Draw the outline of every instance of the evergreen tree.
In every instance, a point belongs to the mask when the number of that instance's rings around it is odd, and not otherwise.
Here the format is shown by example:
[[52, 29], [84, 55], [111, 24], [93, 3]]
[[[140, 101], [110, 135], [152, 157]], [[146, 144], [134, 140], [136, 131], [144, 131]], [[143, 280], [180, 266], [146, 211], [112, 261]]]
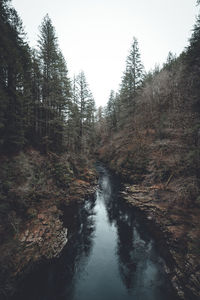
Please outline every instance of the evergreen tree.
[[108, 126], [110, 129], [111, 130], [116, 129], [117, 125], [117, 106], [115, 92], [112, 90], [111, 90], [109, 98], [106, 109], [106, 115]]
[[46, 15], [43, 20], [42, 24], [40, 28], [40, 37], [38, 42], [39, 44], [39, 54], [40, 64], [42, 75], [42, 104], [43, 108], [42, 117], [43, 122], [42, 131], [42, 136], [45, 149], [47, 152], [49, 144], [53, 141], [50, 141], [50, 129], [52, 110], [54, 90], [53, 89], [53, 81], [55, 70], [55, 63], [58, 58], [57, 52], [58, 46], [54, 28], [50, 19], [48, 15]]
[[82, 151], [85, 146], [86, 146], [86, 142], [89, 142], [91, 137], [91, 132], [92, 132], [91, 128], [94, 128], [94, 121], [95, 103], [91, 92], [88, 86], [84, 72], [80, 72], [76, 78], [74, 88], [74, 94], [73, 98], [74, 98], [78, 109], [78, 113], [77, 115], [79, 119], [79, 147]]
[[171, 71], [176, 61], [176, 55], [175, 55], [170, 51], [168, 54], [167, 58], [166, 63], [163, 64], [163, 68], [168, 69], [166, 70]]
[[71, 97], [69, 103], [69, 108], [67, 116], [66, 137], [67, 135], [67, 147], [70, 151], [75, 152], [77, 152], [79, 149], [78, 144], [79, 146], [79, 135], [80, 115], [78, 107], [77, 87], [76, 82], [76, 77], [74, 76], [72, 84], [71, 95]]
[[65, 61], [63, 56], [61, 52], [58, 47], [57, 38], [55, 34], [55, 30], [50, 19], [48, 15], [46, 15], [42, 23], [40, 31], [39, 46], [39, 55], [40, 65], [42, 76], [42, 97], [41, 101], [42, 105], [42, 110], [41, 117], [43, 121], [42, 132], [42, 141], [44, 145], [44, 150], [47, 151], [49, 147], [57, 151], [61, 150], [63, 146], [63, 140], [65, 120], [66, 114], [68, 109], [70, 94], [70, 82], [67, 75], [67, 69]]
[[196, 63], [199, 65], [200, 63], [200, 57], [199, 53], [200, 47], [200, 15], [199, 15], [196, 21], [196, 23], [194, 27], [192, 35], [190, 39], [190, 44], [187, 50], [188, 50], [188, 62], [193, 65]]
[[127, 58], [126, 63], [126, 70], [122, 79], [120, 94], [122, 102], [129, 108], [134, 106], [134, 102], [137, 91], [139, 87], [141, 87], [143, 81], [144, 75], [144, 69], [143, 65], [141, 61], [137, 38], [134, 37], [130, 52]]
[[2, 0], [0, 3], [0, 73], [0, 151], [17, 151], [26, 145], [36, 146], [45, 151], [60, 151], [66, 147], [71, 151], [78, 150], [82, 147], [94, 140], [94, 118], [95, 106], [93, 97], [90, 91], [83, 72], [80, 73], [75, 80], [73, 91], [71, 89], [71, 83], [68, 77], [68, 72], [65, 60], [59, 48], [54, 28], [48, 15], [46, 15], [40, 28], [40, 35], [38, 43], [38, 51], [30, 49], [26, 42], [21, 20], [19, 18], [16, 11], [11, 6], [9, 0]]
[[135, 106], [135, 102], [138, 91], [142, 84], [144, 77], [144, 68], [140, 58], [140, 54], [137, 39], [134, 37], [130, 52], [127, 58], [126, 63], [126, 70], [122, 78], [121, 88], [120, 89], [118, 101], [116, 101], [118, 105], [118, 108], [120, 108], [119, 116], [119, 120], [120, 126], [123, 126], [126, 122], [127, 118], [129, 118], [133, 114]]
[[32, 111], [32, 121], [31, 123], [32, 125], [29, 133], [31, 137], [32, 135], [32, 141], [33, 145], [37, 145], [37, 147], [40, 140], [41, 140], [42, 134], [42, 129], [41, 118], [42, 120], [41, 113], [41, 105], [42, 105], [41, 101], [42, 97], [41, 85], [42, 81], [42, 76], [40, 68], [40, 64], [37, 51], [33, 49], [32, 51], [32, 55], [31, 76], [31, 91]]
[[187, 81], [188, 83], [187, 88], [187, 92], [188, 90], [190, 95], [187, 96], [194, 98], [194, 110], [200, 112], [200, 103], [199, 99], [200, 95], [200, 47], [200, 15], [199, 15], [196, 21], [191, 38], [190, 39], [190, 43], [187, 49], [186, 56], [185, 54], [184, 58], [187, 68], [186, 72], [187, 74]]
[[1, 33], [0, 38], [0, 62], [1, 60], [0, 69], [0, 94], [1, 98], [0, 105], [1, 110], [0, 117], [1, 148], [1, 150], [12, 151], [16, 151], [22, 148], [25, 143], [25, 132], [28, 121], [26, 111], [27, 106], [25, 105], [30, 91], [29, 81], [30, 61], [30, 53], [28, 45], [24, 40], [25, 37], [21, 21], [17, 14], [16, 10], [10, 6], [10, 1], [5, 0], [0, 2], [0, 29]]
[[120, 88], [118, 101], [116, 101], [119, 110], [119, 126], [123, 126], [126, 124], [127, 118], [130, 118], [134, 112], [135, 108], [135, 105], [136, 97], [140, 88], [141, 88], [144, 77], [144, 69], [143, 65], [141, 61], [137, 38], [134, 37], [130, 52], [127, 58], [126, 63], [126, 70], [123, 75], [122, 80], [121, 86]]
[[130, 54], [128, 55], [126, 63], [127, 63], [126, 73], [127, 72], [129, 73], [132, 80], [132, 88], [130, 91], [130, 93], [131, 91], [134, 97], [137, 89], [137, 88], [141, 87], [144, 75], [144, 69], [143, 64], [142, 64], [139, 50], [138, 43], [137, 39], [134, 37], [133, 39], [133, 43], [130, 50]]

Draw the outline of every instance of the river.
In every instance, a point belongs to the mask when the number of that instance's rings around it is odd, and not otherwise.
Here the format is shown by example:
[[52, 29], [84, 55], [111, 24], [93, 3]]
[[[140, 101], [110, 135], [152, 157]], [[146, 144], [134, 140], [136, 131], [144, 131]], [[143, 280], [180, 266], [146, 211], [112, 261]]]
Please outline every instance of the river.
[[69, 240], [60, 257], [39, 268], [38, 270], [32, 273], [22, 285], [20, 290], [14, 299], [27, 300], [170, 300], [176, 300], [177, 299], [173, 293], [170, 283], [164, 271], [164, 262], [156, 249], [156, 243], [148, 232], [148, 229], [138, 216], [118, 195], [120, 183], [118, 179], [111, 175], [100, 163], [97, 167], [99, 174], [99, 187], [94, 198], [87, 199], [84, 204], [74, 204], [66, 212], [64, 216], [64, 223], [69, 229]]

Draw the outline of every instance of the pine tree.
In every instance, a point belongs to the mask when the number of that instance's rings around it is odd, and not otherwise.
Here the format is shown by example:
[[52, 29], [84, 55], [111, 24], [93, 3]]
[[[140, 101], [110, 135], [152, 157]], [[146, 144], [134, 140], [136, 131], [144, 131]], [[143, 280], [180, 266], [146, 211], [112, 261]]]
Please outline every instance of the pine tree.
[[110, 129], [111, 130], [115, 130], [117, 127], [117, 106], [115, 92], [112, 90], [111, 90], [109, 98], [106, 109], [106, 115], [108, 126]]
[[43, 121], [42, 132], [42, 138], [44, 146], [44, 150], [48, 152], [48, 148], [58, 151], [60, 151], [63, 146], [63, 141], [65, 121], [66, 114], [68, 109], [70, 94], [70, 82], [68, 78], [68, 73], [65, 61], [63, 56], [61, 52], [58, 47], [57, 36], [56, 38], [55, 30], [50, 19], [48, 15], [46, 15], [42, 23], [40, 31], [39, 46], [39, 55], [40, 65], [42, 76], [42, 97], [41, 101], [42, 105], [42, 110], [41, 117]]
[[120, 97], [119, 104], [121, 108], [120, 111], [120, 119], [125, 121], [125, 119], [131, 115], [134, 111], [136, 97], [141, 86], [144, 78], [144, 69], [143, 65], [141, 61], [137, 38], [134, 37], [130, 52], [127, 58], [126, 63], [126, 69], [123, 76], [120, 91]]
[[138, 43], [137, 39], [134, 36], [133, 41], [133, 43], [131, 47], [130, 53], [127, 58], [126, 64], [127, 64], [126, 72], [128, 72], [129, 73], [132, 80], [132, 86], [130, 92], [132, 92], [133, 96], [135, 96], [136, 91], [141, 85], [143, 80], [144, 74], [144, 69], [143, 64], [142, 64], [139, 50]]
[[78, 113], [77, 115], [79, 118], [79, 148], [84, 151], [85, 146], [86, 148], [86, 143], [90, 140], [91, 136], [92, 129], [94, 128], [94, 121], [95, 103], [91, 92], [88, 85], [84, 72], [82, 72], [84, 71], [80, 72], [76, 78], [74, 88], [74, 94], [73, 98], [74, 98], [78, 109]]
[[187, 68], [186, 72], [187, 74], [187, 80], [188, 84], [187, 89], [188, 90], [190, 95], [188, 95], [194, 99], [195, 106], [194, 104], [194, 110], [200, 112], [200, 103], [199, 99], [200, 95], [200, 65], [200, 15], [199, 15], [196, 21], [191, 38], [190, 39], [190, 43], [187, 49], [186, 56], [185, 54], [184, 58]]
[[128, 105], [132, 105], [130, 104], [133, 103], [137, 90], [141, 85], [143, 80], [144, 74], [144, 69], [143, 65], [141, 61], [137, 38], [136, 40], [135, 36], [133, 39], [133, 43], [131, 47], [130, 52], [127, 58], [126, 63], [126, 69], [122, 82], [122, 92], [126, 92], [127, 96]]
[[31, 69], [31, 92], [32, 112], [32, 119], [30, 131], [29, 133], [32, 138], [32, 143], [33, 145], [38, 146], [40, 139], [41, 141], [42, 133], [42, 128], [41, 119], [42, 119], [40, 115], [41, 113], [41, 104], [42, 95], [41, 90], [42, 76], [40, 68], [40, 64], [37, 51], [34, 48], [32, 51], [32, 57], [31, 62], [32, 60]]
[[76, 152], [80, 149], [78, 148], [79, 142], [79, 134], [80, 116], [77, 101], [78, 103], [77, 92], [76, 78], [74, 75], [73, 81], [71, 85], [71, 96], [69, 100], [67, 117], [66, 120], [66, 131], [65, 129], [67, 140], [67, 149], [72, 152]]
[[50, 132], [51, 112], [53, 99], [53, 74], [55, 70], [55, 62], [58, 58], [57, 53], [58, 44], [57, 46], [57, 39], [55, 35], [55, 31], [51, 21], [48, 15], [46, 15], [43, 20], [42, 24], [40, 28], [40, 35], [38, 43], [39, 43], [39, 49], [38, 53], [39, 53], [40, 64], [42, 75], [42, 106], [43, 110], [41, 116], [43, 120], [42, 132], [42, 136], [45, 150], [47, 152], [49, 145], [52, 141], [50, 141]]
[[0, 103], [1, 108], [0, 119], [1, 147], [2, 150], [11, 151], [18, 151], [25, 145], [25, 135], [26, 127], [28, 123], [25, 104], [30, 92], [29, 86], [30, 56], [29, 48], [27, 44], [24, 40], [25, 36], [22, 23], [15, 9], [10, 6], [8, 1], [5, 0], [0, 2], [0, 29], [1, 33], [0, 38], [0, 58], [1, 62], [0, 67], [0, 91], [1, 99]]
[[200, 57], [199, 53], [200, 49], [200, 15], [199, 15], [196, 21], [196, 23], [194, 27], [192, 35], [190, 39], [190, 43], [188, 49], [188, 59], [189, 63], [194, 65], [196, 62], [199, 66], [200, 64]]

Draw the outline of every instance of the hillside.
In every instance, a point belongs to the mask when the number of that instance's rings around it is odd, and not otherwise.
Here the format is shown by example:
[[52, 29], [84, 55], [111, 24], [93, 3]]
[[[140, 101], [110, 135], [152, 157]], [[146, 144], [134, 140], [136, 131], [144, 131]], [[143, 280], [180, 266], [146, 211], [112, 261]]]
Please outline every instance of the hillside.
[[173, 283], [179, 294], [185, 299], [198, 299], [200, 291], [199, 284], [200, 274], [198, 268], [198, 263], [200, 259], [199, 251], [200, 247], [200, 225], [199, 216], [200, 212], [199, 193], [199, 184], [198, 179], [195, 174], [191, 172], [191, 153], [191, 145], [184, 143], [183, 134], [182, 130], [164, 131], [166, 134], [164, 139], [155, 136], [155, 131], [152, 129], [140, 136], [140, 142], [142, 139], [142, 147], [134, 137], [134, 131], [127, 133], [126, 128], [123, 131], [115, 135], [111, 141], [107, 141], [106, 146], [100, 148], [99, 152], [100, 158], [108, 164], [112, 170], [122, 177], [124, 184], [122, 197], [132, 205], [144, 212], [152, 230], [157, 239], [159, 246], [169, 262], [169, 271]]
[[73, 157], [66, 154], [59, 156], [54, 153], [48, 153], [48, 155], [42, 155], [34, 149], [30, 149], [17, 155], [7, 157], [1, 156], [0, 185], [1, 216], [0, 227], [1, 244], [0, 249], [1, 256], [0, 259], [1, 266], [0, 279], [0, 292], [1, 296], [11, 294], [15, 291], [16, 283], [35, 266], [47, 259], [57, 257], [67, 242], [68, 238], [67, 228], [63, 224], [62, 217], [64, 209], [67, 210], [69, 205], [75, 202], [80, 202], [90, 195], [94, 194], [96, 183], [96, 174], [91, 164], [89, 164], [85, 158], [79, 158]]
[[[115, 94], [112, 92], [104, 114], [99, 117], [99, 126], [101, 134], [101, 140], [97, 151], [100, 159], [107, 163], [111, 169], [121, 177], [125, 185], [121, 196], [136, 208], [144, 212], [152, 230], [163, 250], [163, 254], [168, 257], [170, 275], [174, 286], [182, 299], [199, 299], [200, 293], [199, 285], [200, 281], [200, 271], [198, 267], [200, 259], [200, 223], [199, 219], [200, 209], [200, 114], [200, 105], [199, 101], [200, 85], [198, 75], [199, 65], [200, 26], [199, 18], [190, 41], [190, 46], [177, 58], [170, 53], [167, 60], [161, 69], [157, 69], [145, 75], [142, 84], [136, 85], [132, 84], [132, 91], [129, 79], [132, 73], [137, 72], [137, 63], [140, 67], [138, 49], [133, 45], [131, 49], [137, 49], [137, 53], [130, 55], [128, 59], [132, 58], [132, 70], [126, 69], [119, 92]], [[142, 73], [137, 73], [139, 79]]]

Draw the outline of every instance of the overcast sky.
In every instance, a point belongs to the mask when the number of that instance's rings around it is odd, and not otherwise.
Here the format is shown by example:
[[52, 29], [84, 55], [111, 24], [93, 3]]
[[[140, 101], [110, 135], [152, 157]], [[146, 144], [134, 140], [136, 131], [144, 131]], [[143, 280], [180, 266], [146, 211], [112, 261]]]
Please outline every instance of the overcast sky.
[[117, 91], [120, 83], [122, 74], [125, 69], [125, 61], [127, 56], [134, 36], [138, 39], [141, 56], [144, 66], [147, 71], [155, 66], [156, 63], [162, 65], [170, 51], [179, 55], [188, 43], [198, 10], [196, 4], [196, 0], [35, 0], [31, 1], [25, 0], [13, 0], [12, 2], [22, 19], [31, 46], [36, 46], [39, 32], [38, 28], [44, 16], [48, 13], [54, 25], [59, 42], [60, 47], [66, 59], [71, 78], [75, 74], [82, 70], [84, 71], [91, 90], [98, 106], [106, 104], [111, 89]]

